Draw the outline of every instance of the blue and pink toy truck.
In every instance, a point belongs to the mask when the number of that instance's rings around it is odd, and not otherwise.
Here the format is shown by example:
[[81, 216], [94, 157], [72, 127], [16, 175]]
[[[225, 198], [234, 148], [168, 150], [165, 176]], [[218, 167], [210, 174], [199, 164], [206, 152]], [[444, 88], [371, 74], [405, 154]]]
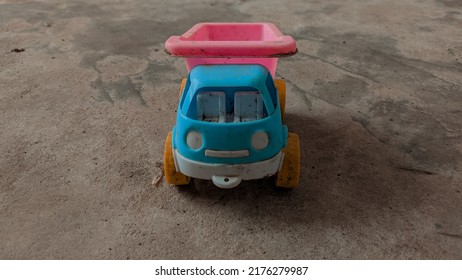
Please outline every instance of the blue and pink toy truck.
[[300, 174], [300, 148], [298, 135], [288, 132], [287, 126], [283, 124], [286, 92], [284, 80], [273, 79], [279, 57], [295, 54], [297, 50], [295, 42], [291, 36], [283, 36], [273, 24], [265, 23], [204, 23], [196, 25], [181, 36], [172, 36], [165, 42], [166, 52], [174, 56], [185, 57], [189, 75], [182, 81], [178, 108], [176, 125], [166, 138], [164, 157], [164, 173], [167, 183], [175, 185], [187, 185], [192, 178], [211, 180], [219, 188], [234, 188], [243, 180], [252, 180], [276, 175], [276, 186], [289, 188], [298, 186]]

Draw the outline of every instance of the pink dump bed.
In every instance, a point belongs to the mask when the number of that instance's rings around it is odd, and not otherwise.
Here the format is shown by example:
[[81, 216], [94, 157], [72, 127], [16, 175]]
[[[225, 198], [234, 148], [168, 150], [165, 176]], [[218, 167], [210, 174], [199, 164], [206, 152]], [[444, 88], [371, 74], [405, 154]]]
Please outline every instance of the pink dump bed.
[[289, 55], [296, 53], [296, 44], [294, 39], [290, 36], [284, 36], [274, 24], [268, 23], [201, 23], [194, 26], [181, 36], [173, 36], [168, 39], [165, 44], [166, 49], [171, 55], [189, 57], [197, 56], [202, 57], [227, 57], [231, 56], [250, 57], [269, 57]]
[[295, 54], [297, 50], [295, 40], [290, 36], [284, 36], [274, 24], [268, 23], [201, 23], [194, 26], [181, 36], [173, 36], [168, 39], [165, 44], [166, 51], [171, 55], [185, 57], [188, 70], [199, 64], [260, 64], [265, 66], [274, 75], [276, 69], [278, 57]]

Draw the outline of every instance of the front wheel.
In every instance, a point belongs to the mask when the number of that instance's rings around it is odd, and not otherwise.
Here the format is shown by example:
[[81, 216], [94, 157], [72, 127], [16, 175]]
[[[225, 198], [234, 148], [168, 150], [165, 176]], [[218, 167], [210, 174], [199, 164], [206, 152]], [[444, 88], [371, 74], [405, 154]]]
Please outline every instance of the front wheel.
[[289, 133], [287, 146], [283, 149], [284, 157], [282, 166], [280, 171], [276, 175], [276, 187], [293, 188], [299, 186], [300, 170], [300, 145], [298, 135], [294, 133]]
[[169, 132], [168, 136], [167, 136], [165, 144], [164, 157], [164, 175], [167, 183], [173, 185], [187, 185], [190, 181], [190, 177], [183, 174], [176, 170], [174, 160], [172, 146], [172, 132]]

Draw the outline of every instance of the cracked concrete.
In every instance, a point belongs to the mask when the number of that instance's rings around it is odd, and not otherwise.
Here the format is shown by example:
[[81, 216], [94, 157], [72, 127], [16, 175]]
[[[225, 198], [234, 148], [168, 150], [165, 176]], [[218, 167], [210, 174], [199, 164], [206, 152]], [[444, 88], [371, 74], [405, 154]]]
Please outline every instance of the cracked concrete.
[[[462, 109], [462, 17], [460, 0], [366, 1], [237, 1], [107, 1], [20, 1], [0, 0], [0, 226], [0, 259], [141, 259], [228, 259], [352, 259], [460, 259], [462, 255]], [[174, 124], [180, 81], [187, 73], [182, 61], [163, 54], [163, 43], [170, 35], [181, 34], [196, 23], [205, 21], [269, 21], [297, 39], [299, 55], [281, 59], [276, 74], [287, 82], [286, 122], [290, 131], [300, 134], [302, 150], [302, 174], [300, 187], [292, 191], [275, 190], [272, 178], [243, 183], [234, 190], [220, 190], [207, 181], [196, 180], [189, 188], [176, 189], [162, 182], [163, 141]]]

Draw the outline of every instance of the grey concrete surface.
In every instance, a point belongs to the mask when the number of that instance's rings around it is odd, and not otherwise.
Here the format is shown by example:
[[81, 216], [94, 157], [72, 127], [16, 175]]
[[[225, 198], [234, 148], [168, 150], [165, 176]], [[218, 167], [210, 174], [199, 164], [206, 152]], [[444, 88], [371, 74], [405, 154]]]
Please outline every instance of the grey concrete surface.
[[[0, 1], [0, 259], [229, 259], [419, 259], [460, 259], [462, 255], [462, 62], [462, 1], [453, 0], [363, 1], [359, 0], [335, 1], [127, 1]], [[180, 79], [187, 74], [182, 60], [169, 57], [163, 52], [163, 43], [170, 35], [181, 34], [194, 24], [202, 21], [270, 21], [298, 40], [299, 55], [279, 61], [278, 76], [286, 79], [288, 89], [286, 125], [301, 136], [302, 154], [301, 186], [293, 191], [281, 191], [274, 188], [272, 179], [246, 182], [234, 190], [218, 190], [210, 182], [197, 180], [190, 188], [179, 189], [166, 185], [161, 176], [164, 139], [174, 124]]]

